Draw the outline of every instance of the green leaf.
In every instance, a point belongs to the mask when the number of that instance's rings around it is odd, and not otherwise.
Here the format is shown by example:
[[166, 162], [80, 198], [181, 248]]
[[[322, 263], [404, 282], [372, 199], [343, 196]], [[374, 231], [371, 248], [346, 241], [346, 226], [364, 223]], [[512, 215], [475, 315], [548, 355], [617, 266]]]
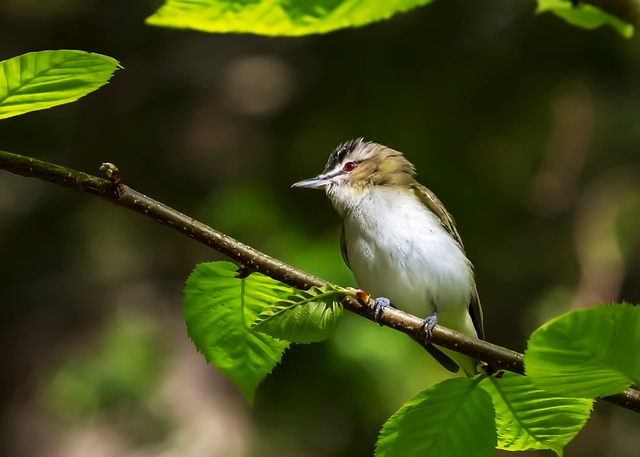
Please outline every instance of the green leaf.
[[199, 351], [205, 356], [206, 360], [228, 376], [241, 390], [248, 401], [252, 403], [257, 386], [281, 359], [282, 354], [289, 344], [262, 333], [250, 331], [249, 326], [260, 312], [271, 303], [281, 300], [291, 294], [291, 288], [258, 273], [254, 273], [243, 279], [237, 279], [237, 267], [228, 261], [198, 264], [186, 282], [184, 305], [184, 316], [189, 336]]
[[115, 71], [120, 67], [118, 61], [105, 55], [71, 50], [59, 50], [57, 51], [43, 51], [29, 53], [0, 62], [0, 119], [6, 118], [33, 111], [45, 109], [77, 100], [107, 83]]
[[621, 35], [626, 38], [631, 38], [634, 33], [634, 27], [633, 25], [590, 4], [580, 3], [574, 6], [570, 0], [538, 0], [537, 14], [549, 11], [571, 24], [585, 29], [592, 30], [607, 25], [611, 26]]
[[251, 328], [264, 332], [277, 338], [297, 343], [308, 343], [321, 341], [333, 335], [336, 326], [343, 314], [343, 308], [338, 298], [346, 293], [343, 288], [335, 288], [327, 285], [322, 287], [314, 287], [306, 291], [297, 291], [285, 299], [265, 309], [260, 313]]
[[377, 21], [389, 18], [395, 14], [428, 4], [433, 0], [397, 0], [388, 2], [361, 0], [293, 0], [278, 2], [271, 0], [254, 0], [240, 2], [236, 0], [167, 0], [156, 13], [145, 20], [147, 24], [166, 27], [185, 28], [216, 33], [247, 33], [271, 36], [296, 36], [328, 32], [344, 28], [361, 26]]
[[527, 377], [511, 373], [505, 372], [501, 378], [486, 378], [480, 385], [491, 395], [495, 409], [498, 444], [499, 449], [514, 451], [542, 449], [553, 449], [558, 455], [562, 455], [563, 449], [581, 429], [589, 417], [593, 406], [593, 400], [562, 397], [536, 388]]
[[422, 392], [405, 404], [384, 425], [377, 443], [375, 456], [380, 457], [425, 457], [493, 457], [496, 444], [496, 435], [493, 406], [489, 394], [478, 385], [480, 379], [460, 378], [452, 378], [444, 381]]
[[529, 340], [524, 359], [526, 372], [536, 386], [542, 389], [573, 397], [594, 398], [613, 394], [621, 391], [633, 384], [640, 384], [640, 358], [637, 351], [640, 346], [640, 307], [624, 304], [618, 304], [575, 311], [559, 317], [547, 323], [535, 331]]

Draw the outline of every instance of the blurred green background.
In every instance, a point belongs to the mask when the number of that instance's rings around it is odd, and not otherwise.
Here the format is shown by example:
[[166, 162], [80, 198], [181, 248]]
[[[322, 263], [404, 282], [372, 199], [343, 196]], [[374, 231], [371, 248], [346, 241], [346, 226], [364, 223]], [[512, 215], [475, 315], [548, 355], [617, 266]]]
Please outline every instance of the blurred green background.
[[[360, 29], [295, 39], [215, 35], [147, 27], [142, 22], [159, 5], [159, 1], [6, 0], [0, 4], [0, 60], [41, 49], [80, 49], [114, 56], [124, 66], [105, 87], [73, 104], [0, 121], [0, 148], [94, 173], [104, 161], [117, 163], [127, 184], [293, 265], [343, 285], [355, 285], [338, 249], [339, 219], [322, 193], [289, 188], [292, 182], [321, 172], [329, 152], [340, 142], [360, 136], [400, 149], [417, 167], [420, 181], [436, 192], [456, 218], [470, 258], [475, 263], [489, 341], [522, 351], [533, 328], [570, 309], [621, 300], [640, 303], [640, 39], [624, 40], [609, 29], [589, 32], [572, 27], [549, 15], [534, 16], [534, 2], [448, 0]], [[381, 425], [402, 403], [443, 375], [408, 338], [351, 315], [346, 317], [335, 338], [322, 344], [293, 347], [258, 391], [253, 409], [245, 404], [238, 390], [195, 352], [180, 318], [183, 282], [197, 262], [221, 259], [216, 253], [156, 223], [88, 195], [0, 171], [0, 308], [1, 368], [0, 453], [10, 456], [370, 456]], [[564, 455], [636, 457], [640, 446], [640, 415], [599, 403], [591, 420]]]

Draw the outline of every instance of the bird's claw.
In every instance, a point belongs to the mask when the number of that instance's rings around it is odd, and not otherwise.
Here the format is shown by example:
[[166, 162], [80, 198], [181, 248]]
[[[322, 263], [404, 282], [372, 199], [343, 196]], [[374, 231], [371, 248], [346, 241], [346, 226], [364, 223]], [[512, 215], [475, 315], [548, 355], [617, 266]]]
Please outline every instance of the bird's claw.
[[[375, 299], [374, 300], [374, 305], [373, 309], [374, 313], [374, 321], [378, 323], [384, 309], [391, 304], [389, 299], [385, 297], [380, 297]], [[372, 297], [368, 293], [363, 290], [350, 287], [346, 289], [354, 294], [359, 303], [365, 306], [369, 306], [370, 301]]]
[[388, 298], [384, 297], [379, 297], [375, 299], [374, 316], [374, 321], [378, 323], [383, 310], [388, 306], [390, 305], [390, 301]]
[[422, 329], [425, 333], [426, 340], [429, 340], [431, 338], [433, 329], [437, 323], [437, 314], [435, 313], [431, 316], [429, 316], [424, 319], [422, 325]]

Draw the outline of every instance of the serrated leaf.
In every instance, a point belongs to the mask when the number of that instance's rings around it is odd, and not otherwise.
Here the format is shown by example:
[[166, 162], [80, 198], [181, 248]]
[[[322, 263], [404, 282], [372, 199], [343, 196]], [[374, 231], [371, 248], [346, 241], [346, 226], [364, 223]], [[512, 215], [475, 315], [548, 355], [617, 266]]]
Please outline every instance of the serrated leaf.
[[424, 391], [402, 406], [384, 425], [377, 443], [375, 456], [380, 457], [490, 457], [494, 455], [496, 443], [496, 434], [492, 401], [488, 393], [478, 385], [480, 379], [460, 378], [452, 378], [444, 381]]
[[118, 61], [105, 55], [73, 50], [48, 51], [32, 52], [0, 62], [0, 119], [7, 118], [32, 111], [45, 109], [74, 101], [106, 84], [119, 66]]
[[308, 343], [321, 341], [329, 337], [334, 333], [335, 329], [343, 314], [343, 308], [338, 298], [345, 293], [344, 289], [327, 286], [313, 287], [306, 291], [298, 291], [272, 306], [265, 308], [257, 317], [252, 326], [253, 329], [266, 333], [274, 337], [297, 343]]
[[595, 398], [618, 393], [633, 384], [640, 385], [640, 358], [637, 351], [640, 346], [640, 307], [624, 304], [618, 304], [575, 311], [559, 317], [547, 323], [535, 331], [529, 340], [524, 359], [526, 373], [537, 387], [563, 395], [588, 398]]
[[627, 22], [602, 10], [595, 6], [590, 4], [580, 2], [575, 4], [568, 0], [538, 0], [537, 13], [550, 12], [571, 24], [586, 29], [591, 30], [608, 25], [615, 29], [619, 34], [626, 38], [631, 38], [634, 33], [634, 26]]
[[292, 0], [284, 2], [274, 2], [270, 0], [254, 0], [247, 2], [239, 2], [235, 0], [168, 0], [154, 14], [146, 19], [147, 24], [166, 27], [185, 28], [215, 33], [247, 33], [271, 36], [297, 36], [328, 32], [344, 28], [361, 26], [377, 21], [389, 18], [395, 14], [428, 4], [433, 0], [398, 0], [391, 2], [385, 2], [361, 0]]
[[258, 273], [254, 273], [243, 279], [236, 278], [237, 267], [228, 261], [198, 264], [187, 280], [184, 301], [184, 317], [187, 327], [188, 334], [198, 350], [205, 356], [206, 360], [228, 376], [241, 390], [248, 401], [252, 403], [257, 386], [280, 360], [289, 343], [259, 332], [250, 330], [249, 325], [262, 310], [271, 303], [281, 300], [291, 293], [291, 288]]
[[527, 377], [505, 372], [501, 378], [486, 378], [480, 384], [491, 396], [495, 407], [498, 450], [518, 451], [544, 449], [552, 449], [561, 457], [564, 448], [582, 428], [589, 417], [593, 406], [593, 400], [562, 397], [536, 388]]

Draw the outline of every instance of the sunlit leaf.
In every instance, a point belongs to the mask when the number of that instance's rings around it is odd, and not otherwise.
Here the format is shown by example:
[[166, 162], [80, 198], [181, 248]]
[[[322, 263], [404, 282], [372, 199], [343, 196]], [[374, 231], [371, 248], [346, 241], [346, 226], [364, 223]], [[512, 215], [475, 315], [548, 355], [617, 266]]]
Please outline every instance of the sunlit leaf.
[[395, 14], [407, 11], [429, 3], [433, 0], [398, 0], [389, 2], [361, 0], [292, 0], [284, 2], [275, 2], [271, 0], [256, 0], [241, 2], [234, 0], [167, 0], [161, 8], [146, 20], [148, 24], [167, 27], [184, 28], [216, 33], [247, 33], [274, 36], [296, 36], [319, 33], [325, 33], [340, 29], [360, 26], [389, 18]]
[[594, 400], [562, 397], [536, 388], [527, 377], [511, 373], [505, 372], [501, 378], [488, 378], [482, 381], [481, 385], [492, 397], [495, 410], [498, 448], [511, 451], [550, 449], [561, 455], [564, 448], [582, 428], [589, 417]]
[[258, 314], [267, 306], [281, 300], [291, 294], [291, 288], [258, 273], [254, 273], [243, 279], [236, 278], [237, 266], [227, 262], [213, 262], [198, 265], [189, 277], [185, 288], [184, 315], [188, 333], [198, 350], [205, 356], [206, 360], [228, 376], [241, 390], [248, 401], [252, 403], [257, 386], [281, 359], [282, 354], [289, 344], [257, 331], [252, 331], [248, 328]]
[[346, 292], [342, 289], [328, 286], [314, 287], [306, 291], [297, 291], [285, 299], [263, 310], [256, 319], [252, 328], [278, 338], [297, 343], [308, 343], [321, 341], [333, 335], [336, 326], [343, 314], [343, 307], [337, 299]]
[[573, 25], [590, 30], [608, 25], [612, 27], [621, 35], [626, 38], [632, 38], [634, 31], [633, 25], [590, 4], [579, 2], [574, 3], [569, 0], [538, 0], [537, 13], [550, 12], [563, 19], [567, 22]]
[[530, 338], [524, 360], [526, 372], [537, 387], [564, 395], [577, 397], [594, 398], [613, 394], [621, 391], [633, 384], [640, 385], [640, 358], [637, 353], [640, 346], [640, 307], [624, 304], [618, 304], [575, 311], [559, 317], [547, 323], [534, 332]]
[[462, 378], [453, 378], [442, 382], [424, 391], [403, 405], [384, 425], [377, 443], [375, 456], [380, 457], [470, 457], [491, 457], [495, 454], [496, 436], [493, 405], [489, 394], [478, 385], [478, 379]]
[[105, 55], [73, 50], [48, 51], [32, 52], [0, 62], [0, 119], [14, 116], [32, 111], [45, 109], [74, 101], [106, 84], [119, 66], [118, 61]]

